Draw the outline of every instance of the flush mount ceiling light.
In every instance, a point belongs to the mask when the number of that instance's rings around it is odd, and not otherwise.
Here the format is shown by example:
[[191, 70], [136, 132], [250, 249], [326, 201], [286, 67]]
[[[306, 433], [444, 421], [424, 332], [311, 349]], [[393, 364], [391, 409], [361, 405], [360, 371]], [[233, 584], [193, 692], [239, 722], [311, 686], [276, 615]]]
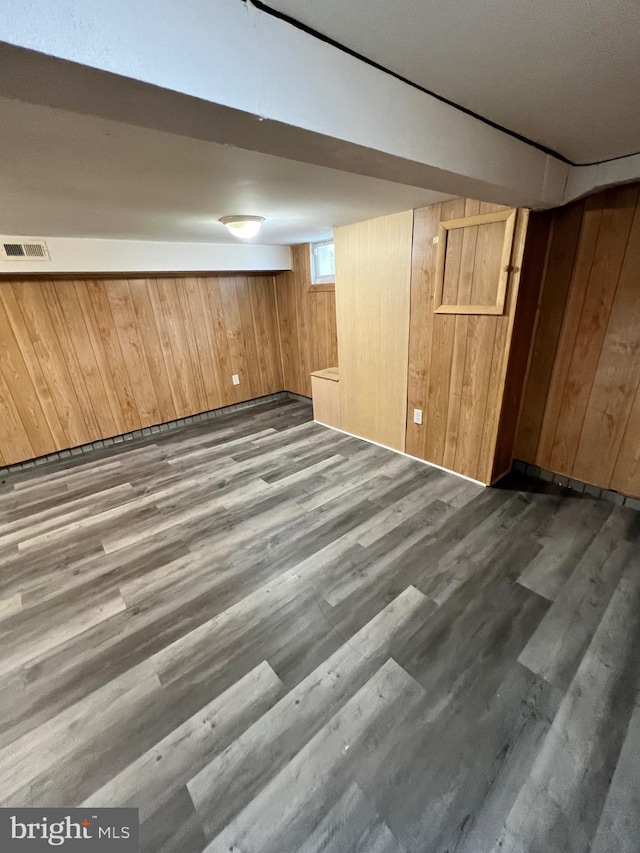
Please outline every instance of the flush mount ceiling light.
[[231, 215], [222, 217], [219, 221], [227, 227], [233, 236], [243, 239], [249, 239], [257, 235], [264, 221], [264, 217], [247, 215]]

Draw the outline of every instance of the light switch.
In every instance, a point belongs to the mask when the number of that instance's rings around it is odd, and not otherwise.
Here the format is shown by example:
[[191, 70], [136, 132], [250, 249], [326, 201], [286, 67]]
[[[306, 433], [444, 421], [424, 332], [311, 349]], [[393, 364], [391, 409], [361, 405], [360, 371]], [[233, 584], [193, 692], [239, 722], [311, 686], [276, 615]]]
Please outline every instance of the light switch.
[[239, 385], [240, 383], [239, 375], [237, 374], [233, 374], [232, 377], [232, 381], [233, 385]]
[[415, 424], [417, 424], [421, 425], [422, 423], [422, 414], [423, 414], [421, 409], [414, 409], [413, 412], [413, 419]]

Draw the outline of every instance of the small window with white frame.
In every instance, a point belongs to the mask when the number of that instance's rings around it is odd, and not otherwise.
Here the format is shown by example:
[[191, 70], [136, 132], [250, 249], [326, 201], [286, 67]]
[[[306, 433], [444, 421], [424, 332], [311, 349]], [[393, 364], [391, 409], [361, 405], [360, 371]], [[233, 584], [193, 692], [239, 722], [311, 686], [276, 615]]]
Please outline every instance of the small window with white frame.
[[310, 247], [311, 253], [311, 285], [318, 285], [335, 284], [335, 264], [334, 243], [333, 238], [329, 240], [312, 243]]

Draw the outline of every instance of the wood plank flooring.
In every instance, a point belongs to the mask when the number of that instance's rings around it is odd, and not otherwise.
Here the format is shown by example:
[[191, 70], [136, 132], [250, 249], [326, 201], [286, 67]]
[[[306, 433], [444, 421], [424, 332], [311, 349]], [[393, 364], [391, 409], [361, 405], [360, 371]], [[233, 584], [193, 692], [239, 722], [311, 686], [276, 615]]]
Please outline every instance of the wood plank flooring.
[[639, 851], [640, 847], [640, 513], [539, 483], [513, 480], [489, 490], [313, 423], [308, 404], [280, 400], [194, 426], [12, 476], [0, 486], [0, 802], [13, 806], [131, 805], [139, 808], [143, 853], [524, 853]]

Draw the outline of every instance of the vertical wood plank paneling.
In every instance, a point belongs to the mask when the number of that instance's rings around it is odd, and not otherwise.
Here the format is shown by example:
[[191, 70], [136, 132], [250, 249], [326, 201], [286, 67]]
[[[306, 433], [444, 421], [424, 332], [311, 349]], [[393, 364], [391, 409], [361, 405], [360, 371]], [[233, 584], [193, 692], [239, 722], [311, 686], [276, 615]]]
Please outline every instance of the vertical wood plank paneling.
[[262, 388], [269, 388], [268, 393], [273, 393], [283, 387], [283, 380], [278, 333], [278, 321], [273, 277], [254, 277], [249, 279], [249, 290], [252, 312], [252, 320], [262, 381]]
[[[0, 466], [131, 430], [283, 390], [277, 312], [272, 276], [224, 278], [225, 302], [221, 297], [218, 277], [38, 281], [0, 281]], [[232, 386], [231, 373], [241, 372], [241, 386]]]
[[[521, 274], [522, 262], [529, 228], [530, 214], [528, 210], [522, 209], [517, 211], [512, 244], [510, 263], [514, 268], [510, 275], [506, 297], [504, 317], [495, 317], [496, 327], [492, 364], [486, 403], [477, 478], [484, 482], [493, 482], [501, 477], [511, 469], [516, 422], [526, 365], [526, 354], [530, 346], [533, 326], [533, 310], [539, 291], [539, 280], [531, 281], [523, 280]], [[532, 321], [516, 323], [520, 304], [532, 314]], [[518, 356], [522, 349], [523, 354], [518, 368]], [[517, 329], [519, 338], [514, 337]]]
[[399, 450], [405, 450], [407, 395], [407, 375], [410, 305], [410, 285], [413, 223], [413, 210], [344, 227], [335, 230], [336, 274], [336, 302], [338, 323], [340, 407], [341, 422], [345, 430]]
[[207, 289], [207, 294], [210, 313], [210, 327], [211, 333], [210, 337], [212, 344], [215, 348], [216, 358], [219, 368], [220, 385], [224, 406], [236, 401], [235, 389], [232, 383], [232, 376], [234, 369], [232, 364], [231, 353], [223, 308], [220, 279], [210, 280]]
[[[240, 323], [241, 347], [245, 364], [244, 373], [244, 379], [248, 386], [251, 396], [258, 396], [264, 382], [257, 349], [251, 304], [250, 284], [247, 280], [237, 277], [235, 283], [236, 300], [238, 308], [238, 315]], [[250, 371], [245, 368], [247, 364], [254, 365], [255, 369]], [[241, 389], [237, 388], [238, 392], [241, 393]]]
[[280, 312], [278, 296], [278, 291], [276, 285], [276, 277], [275, 274], [272, 278], [272, 283], [273, 303], [275, 307], [276, 317], [276, 330], [278, 341], [280, 373], [282, 377], [283, 388], [285, 381], [285, 372], [283, 346], [283, 341], [282, 328], [280, 320]]
[[[584, 206], [584, 201], [557, 210], [535, 215], [545, 217], [547, 232], [543, 237], [544, 242], [535, 247], [535, 255], [527, 257], [527, 253], [533, 250], [528, 236], [523, 265], [523, 276], [531, 276], [534, 282], [540, 275], [541, 283], [535, 329], [529, 360], [526, 383], [527, 389], [522, 399], [515, 445], [515, 456], [520, 459], [535, 460], [545, 413], [544, 400], [551, 381], [579, 238]], [[538, 272], [536, 268], [541, 262], [544, 266]]]
[[[298, 372], [296, 384], [300, 387], [310, 388], [310, 376], [304, 374], [309, 373], [315, 368], [308, 369], [310, 364], [314, 364], [314, 353], [312, 332], [314, 327], [313, 320], [321, 294], [315, 295], [313, 303], [309, 302], [311, 281], [311, 276], [309, 247], [305, 244], [303, 252], [299, 247], [292, 259], [292, 263], [297, 263], [300, 270], [300, 284], [304, 287], [294, 292], [295, 325], [299, 348], [299, 354], [304, 356], [303, 360], [297, 359], [296, 366]], [[304, 298], [305, 291], [308, 296]]]
[[609, 486], [623, 493], [640, 497], [640, 385], [636, 390], [632, 406], [619, 449], [615, 467]]
[[575, 261], [571, 277], [558, 345], [551, 376], [551, 391], [546, 400], [539, 447], [537, 454], [550, 463], [552, 454], [555, 449], [556, 457], [561, 453], [563, 445], [556, 442], [556, 431], [559, 421], [564, 389], [571, 362], [572, 355], [586, 292], [586, 285], [593, 261], [602, 217], [602, 204], [595, 196], [586, 200], [582, 221]]
[[108, 400], [115, 426], [114, 430], [115, 434], [127, 431], [126, 423], [120, 403], [113, 375], [111, 371], [106, 346], [101, 337], [99, 325], [96, 318], [90, 294], [89, 281], [76, 281], [75, 288], [77, 297], [96, 361], [104, 390]]
[[[10, 391], [8, 382], [12, 380], [5, 381], [4, 371], [0, 370], [0, 451], [4, 466], [33, 456], [38, 452], [31, 441], [29, 436], [34, 434], [33, 429], [29, 429], [29, 422], [22, 420], [19, 411], [20, 397], [14, 399]], [[0, 333], [4, 332], [0, 319]], [[36, 441], [36, 446], [40, 446]]]
[[[464, 369], [468, 337], [469, 319], [467, 315], [451, 315], [455, 317], [454, 344], [452, 356], [447, 424], [442, 465], [452, 470], [455, 463], [455, 455], [458, 439], [463, 388]], [[461, 304], [471, 304], [473, 276], [478, 232], [477, 226], [460, 230], [462, 241], [459, 280], [457, 293], [454, 300]], [[465, 199], [464, 217], [468, 217], [480, 214], [480, 201]]]
[[99, 339], [106, 357], [105, 369], [110, 372], [112, 380], [112, 386], [115, 390], [124, 426], [124, 431], [139, 429], [141, 422], [132, 388], [132, 381], [129, 375], [111, 310], [106, 282], [97, 280], [88, 280], [87, 285], [87, 290], [97, 328]]
[[[51, 451], [36, 449], [44, 446], [51, 447], [66, 443], [66, 437], [59, 417], [53, 402], [45, 376], [35, 352], [29, 332], [10, 282], [0, 289], [0, 296], [5, 311], [0, 340], [0, 362], [4, 367], [6, 380], [13, 393], [14, 399], [24, 421], [26, 415], [25, 427], [30, 430], [33, 426], [34, 432], [31, 436], [31, 442], [36, 453], [46, 453]], [[46, 433], [42, 430], [38, 416], [41, 410], [47, 425]], [[29, 415], [24, 407], [29, 399]], [[39, 440], [36, 433], [41, 434], [43, 441]]]
[[153, 387], [161, 421], [169, 421], [178, 417], [175, 403], [174, 394], [163, 350], [150, 296], [148, 279], [131, 279], [129, 283], [129, 289], [134, 310], [145, 352], [150, 377]]
[[168, 382], [176, 417], [184, 417], [188, 410], [188, 406], [183, 389], [183, 384], [176, 368], [171, 343], [171, 337], [166, 318], [161, 295], [160, 281], [147, 280], [147, 286], [149, 298], [152, 308], [155, 323], [157, 330]]
[[[466, 330], [467, 339], [463, 370], [459, 421], [456, 437], [453, 469], [474, 478], [479, 478], [480, 460], [488, 397], [493, 387], [491, 380], [492, 365], [495, 352], [495, 340], [498, 327], [506, 325], [506, 318], [487, 315], [468, 315]], [[496, 272], [500, 267], [500, 254], [504, 240], [504, 223], [494, 223], [478, 227], [471, 285], [471, 304], [484, 304], [495, 301], [489, 290], [493, 284], [497, 288]], [[494, 212], [494, 206], [481, 202], [479, 213]]]
[[[423, 421], [426, 438], [425, 456], [439, 465], [444, 465], [444, 458], [449, 410], [452, 360], [455, 341], [456, 315], [438, 314], [433, 317], [430, 362], [431, 366], [428, 390], [426, 419], [423, 414]], [[447, 234], [447, 240], [443, 300], [447, 304], [457, 301], [458, 295], [464, 233], [462, 229], [455, 229]], [[465, 199], [457, 199], [441, 204], [440, 215], [442, 221], [463, 218], [465, 209]]]
[[586, 289], [561, 398], [562, 428], [557, 428], [550, 459], [550, 468], [566, 471], [573, 469], [586, 413], [601, 353], [606, 328], [616, 292], [617, 284], [627, 244], [638, 193], [637, 189], [632, 187], [624, 190], [616, 190], [605, 203]]
[[[470, 304], [477, 305], [488, 305], [495, 304], [498, 282], [495, 272], [500, 270], [502, 250], [505, 238], [505, 222], [494, 222], [483, 225], [478, 228], [478, 239], [484, 241], [484, 251], [477, 252], [474, 267], [471, 292]], [[495, 211], [491, 209], [496, 206], [480, 203], [480, 213], [490, 213]]]
[[[431, 364], [433, 324], [434, 320], [434, 298], [437, 245], [433, 243], [433, 237], [437, 236], [439, 223], [441, 219], [441, 204], [415, 210], [412, 249], [408, 374], [408, 403], [405, 451], [419, 458], [426, 458], [426, 435], [424, 414], [428, 412], [428, 394]], [[423, 413], [423, 425], [416, 425], [413, 420], [413, 409], [420, 409]]]
[[260, 387], [271, 387], [272, 383], [272, 366], [270, 360], [265, 358], [265, 353], [263, 345], [263, 341], [268, 333], [265, 324], [266, 318], [264, 314], [267, 306], [261, 295], [267, 298], [274, 293], [267, 280], [260, 282], [253, 280], [248, 281], [248, 300], [250, 312], [250, 325], [255, 343], [257, 364], [259, 375]]
[[285, 390], [311, 397], [311, 371], [338, 366], [335, 293], [330, 291], [315, 291], [311, 289], [309, 243], [292, 247], [292, 271], [275, 275], [275, 289], [282, 359], [282, 371]]
[[[303, 284], [298, 284], [298, 270], [294, 268], [293, 272], [279, 275], [274, 277], [274, 288], [278, 318], [282, 369], [285, 388], [299, 394], [300, 382], [299, 377], [303, 371], [301, 363], [306, 360], [300, 347], [297, 331], [296, 289]], [[296, 246], [292, 250], [292, 258], [295, 258]]]
[[110, 281], [107, 290], [107, 295], [121, 350], [127, 373], [131, 381], [131, 387], [140, 423], [159, 423], [161, 417], [141, 335], [138, 326], [128, 281]]
[[222, 311], [220, 296], [219, 283], [217, 279], [206, 278], [208, 279], [200, 279], [200, 292], [211, 357], [213, 366], [218, 397], [221, 405], [228, 405], [234, 398], [232, 388], [230, 359], [227, 338]]
[[202, 392], [205, 403], [202, 409], [213, 409], [222, 405], [208, 337], [206, 316], [203, 310], [201, 287], [200, 281], [195, 278], [186, 278], [185, 282], [186, 294], [189, 310], [189, 316], [193, 329], [193, 336], [195, 344], [195, 352], [199, 367], [199, 372], [202, 382]]
[[[484, 482], [492, 482], [494, 459], [499, 418], [503, 396], [506, 368], [509, 356], [508, 341], [515, 311], [519, 279], [517, 273], [512, 273], [509, 278], [504, 315], [491, 317], [492, 323], [485, 324], [485, 345], [491, 356], [484, 382], [484, 408], [479, 405], [475, 425], [480, 438], [477, 460], [476, 478]], [[485, 255], [485, 275], [480, 278], [476, 292], [472, 293], [472, 303], [486, 304], [494, 301], [494, 292], [489, 272], [501, 268], [505, 229], [502, 223], [492, 223], [487, 226], [488, 234], [488, 249]], [[527, 211], [517, 211], [517, 225], [511, 251], [512, 256], [518, 260], [515, 266], [520, 267], [527, 216]], [[481, 205], [481, 212], [490, 212], [487, 205]]]
[[231, 372], [239, 377], [240, 385], [232, 387], [235, 402], [241, 398], [240, 388], [248, 385], [244, 355], [240, 315], [238, 306], [235, 277], [219, 278], [220, 295], [224, 327], [226, 331], [229, 349]]
[[532, 338], [539, 316], [538, 307], [543, 279], [547, 265], [551, 217], [547, 212], [529, 213], [526, 231], [522, 228], [519, 235], [520, 222], [516, 222], [516, 240], [525, 240], [525, 245], [512, 330], [501, 408], [492, 475], [493, 481], [510, 469], [515, 454], [514, 447], [521, 405], [524, 401], [522, 393], [529, 365]]
[[[43, 294], [56, 329], [63, 355], [68, 366], [86, 423], [93, 441], [101, 435], [102, 414], [107, 424], [113, 423], [108, 403], [104, 408], [105, 399], [101, 380], [96, 381], [95, 360], [90, 343], [86, 345], [86, 327], [82, 318], [77, 327], [69, 323], [69, 311], [65, 291], [69, 292], [74, 300], [76, 309], [79, 309], [73, 285], [59, 287], [56, 282], [48, 282], [43, 288]], [[98, 405], [97, 410], [91, 392], [92, 381], [95, 386]]]
[[24, 322], [33, 345], [33, 350], [47, 381], [52, 403], [58, 416], [64, 435], [65, 444], [72, 447], [92, 440], [91, 432], [87, 427], [80, 399], [59, 343], [58, 335], [43, 295], [43, 288], [51, 285], [47, 282], [31, 281], [19, 287], [14, 286], [13, 290], [20, 308]]
[[180, 305], [180, 297], [174, 279], [163, 279], [157, 281], [158, 294], [160, 311], [163, 316], [166, 329], [166, 342], [169, 348], [174, 371], [174, 379], [180, 390], [180, 395], [182, 403], [179, 417], [185, 417], [189, 411], [198, 411], [199, 402], [187, 336], [184, 329], [184, 320]]
[[[406, 429], [406, 451], [411, 454], [486, 482], [492, 482], [501, 414], [508, 356], [518, 283], [517, 270], [510, 275], [504, 315], [433, 314], [437, 248], [433, 243], [440, 222], [502, 210], [502, 206], [466, 199], [457, 200], [415, 211], [414, 220], [408, 384], [408, 415]], [[448, 304], [483, 304], [495, 302], [498, 274], [503, 262], [504, 222], [448, 231], [444, 277], [444, 295]], [[523, 248], [526, 213], [521, 211], [512, 250], [514, 263], [518, 268]], [[423, 425], [415, 425], [411, 417], [413, 408], [423, 409]]]
[[[638, 367], [640, 331], [640, 205], [636, 204], [633, 224], [629, 236], [615, 294], [610, 284], [607, 289], [612, 304], [584, 416], [572, 474], [578, 478], [610, 483], [619, 450], [640, 380], [640, 371]], [[637, 437], [640, 445], [640, 433]]]
[[200, 360], [198, 354], [194, 323], [190, 308], [187, 284], [189, 279], [185, 278], [177, 278], [173, 280], [178, 296], [182, 323], [181, 328], [183, 340], [186, 344], [185, 356], [193, 379], [193, 389], [195, 396], [195, 407], [197, 411], [202, 411], [208, 408], [207, 398]]
[[546, 272], [518, 427], [516, 450], [519, 458], [562, 474], [633, 495], [640, 495], [640, 289], [640, 184], [611, 189], [549, 214], [552, 220]]

